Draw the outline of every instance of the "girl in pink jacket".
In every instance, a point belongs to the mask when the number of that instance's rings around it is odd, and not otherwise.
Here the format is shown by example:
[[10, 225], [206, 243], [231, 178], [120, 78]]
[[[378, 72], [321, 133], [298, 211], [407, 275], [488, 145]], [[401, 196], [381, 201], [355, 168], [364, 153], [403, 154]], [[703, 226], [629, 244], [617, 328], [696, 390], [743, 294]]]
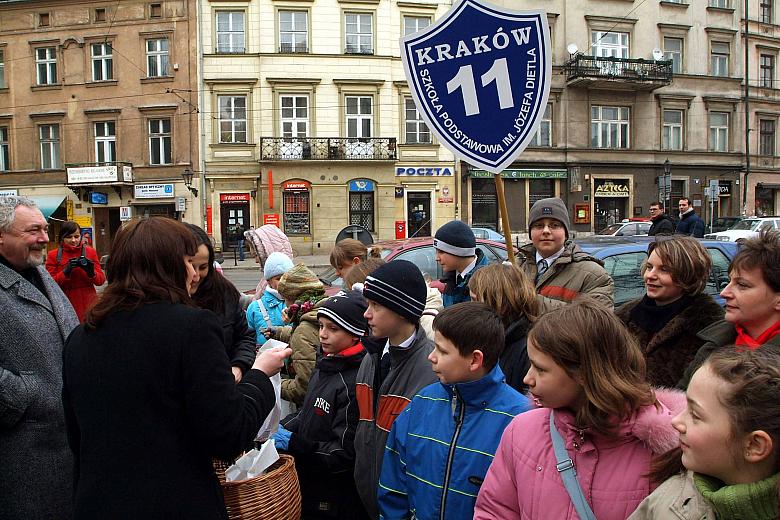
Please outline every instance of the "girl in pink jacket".
[[540, 408], [517, 416], [504, 432], [494, 460], [487, 474], [476, 503], [474, 519], [579, 519], [557, 467], [557, 461], [551, 437], [550, 414], [576, 472], [576, 477], [585, 499], [598, 520], [625, 520], [654, 488], [648, 477], [651, 458], [678, 446], [678, 434], [671, 424], [671, 418], [685, 407], [685, 394], [674, 391], [653, 391], [645, 379], [645, 360], [636, 342], [612, 311], [589, 298], [582, 298], [567, 306], [545, 314], [537, 321], [528, 336], [528, 355], [532, 365], [523, 381]]

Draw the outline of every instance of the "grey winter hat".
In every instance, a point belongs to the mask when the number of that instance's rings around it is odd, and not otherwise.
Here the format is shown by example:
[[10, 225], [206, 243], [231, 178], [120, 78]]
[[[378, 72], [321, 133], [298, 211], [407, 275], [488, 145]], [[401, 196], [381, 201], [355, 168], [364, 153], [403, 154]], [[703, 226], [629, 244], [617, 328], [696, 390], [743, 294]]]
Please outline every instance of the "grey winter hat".
[[468, 225], [460, 220], [453, 220], [440, 227], [437, 231], [434, 238], [434, 247], [439, 250], [460, 257], [471, 257], [476, 255], [476, 241], [474, 233]]
[[554, 197], [555, 198], [545, 198], [534, 203], [530, 211], [529, 218], [529, 233], [534, 223], [543, 218], [551, 218], [559, 221], [563, 224], [567, 238], [569, 237], [570, 227], [569, 213], [566, 206], [562, 200]]

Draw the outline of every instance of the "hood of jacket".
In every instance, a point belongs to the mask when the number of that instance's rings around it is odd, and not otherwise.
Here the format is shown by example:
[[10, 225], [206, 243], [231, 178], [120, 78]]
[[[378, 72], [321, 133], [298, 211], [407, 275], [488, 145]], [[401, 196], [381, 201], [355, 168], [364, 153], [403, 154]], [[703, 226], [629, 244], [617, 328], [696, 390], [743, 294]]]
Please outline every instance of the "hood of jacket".
[[442, 308], [443, 304], [442, 296], [440, 291], [434, 287], [428, 287], [426, 298], [426, 302], [425, 309], [428, 310], [434, 309], [438, 310]]

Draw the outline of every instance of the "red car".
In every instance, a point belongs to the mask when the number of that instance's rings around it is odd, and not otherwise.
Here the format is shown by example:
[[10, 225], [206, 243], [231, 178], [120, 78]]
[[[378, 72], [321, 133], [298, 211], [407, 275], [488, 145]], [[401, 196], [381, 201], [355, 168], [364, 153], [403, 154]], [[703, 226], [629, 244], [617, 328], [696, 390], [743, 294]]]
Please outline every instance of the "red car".
[[[436, 262], [432, 236], [399, 240], [390, 240], [377, 242], [371, 245], [372, 250], [378, 250], [381, 257], [387, 261], [399, 259], [407, 260], [417, 265], [426, 277], [432, 281], [431, 285], [443, 291], [444, 287], [438, 280], [444, 275], [441, 266]], [[507, 259], [507, 252], [506, 245], [500, 242], [477, 238], [476, 242], [478, 247], [488, 259], [489, 263], [498, 263]], [[342, 287], [342, 279], [336, 276], [334, 270], [321, 277], [324, 283], [337, 290]]]

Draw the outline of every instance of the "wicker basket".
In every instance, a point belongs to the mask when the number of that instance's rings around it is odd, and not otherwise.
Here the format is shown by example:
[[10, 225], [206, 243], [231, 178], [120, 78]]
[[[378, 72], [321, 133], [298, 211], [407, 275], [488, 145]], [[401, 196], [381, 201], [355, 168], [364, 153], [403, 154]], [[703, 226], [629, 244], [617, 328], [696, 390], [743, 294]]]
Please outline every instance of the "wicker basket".
[[293, 457], [289, 455], [280, 455], [280, 459], [269, 467], [265, 474], [244, 481], [226, 482], [224, 473], [229, 465], [215, 460], [214, 465], [216, 472], [221, 484], [229, 519], [234, 520], [298, 520], [301, 516], [301, 499], [300, 488]]

